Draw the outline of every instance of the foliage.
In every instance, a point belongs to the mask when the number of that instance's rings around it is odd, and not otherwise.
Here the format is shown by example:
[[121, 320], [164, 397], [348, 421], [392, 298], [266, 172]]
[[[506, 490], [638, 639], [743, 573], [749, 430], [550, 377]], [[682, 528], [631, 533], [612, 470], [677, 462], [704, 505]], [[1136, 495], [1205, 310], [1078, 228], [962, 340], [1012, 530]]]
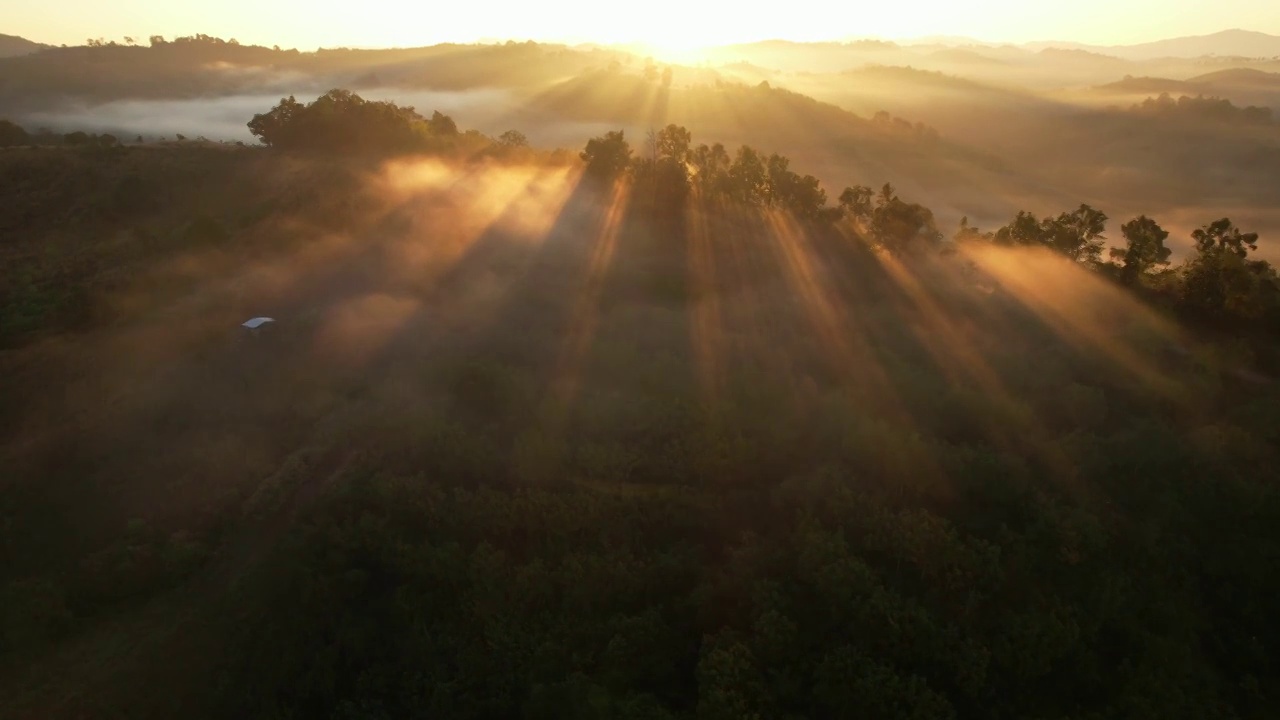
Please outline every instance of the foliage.
[[1271, 108], [1251, 106], [1238, 107], [1226, 99], [1216, 98], [1181, 96], [1175, 100], [1167, 93], [1163, 93], [1157, 98], [1148, 98], [1131, 109], [1135, 113], [1157, 116], [1182, 116], [1200, 119], [1251, 124], [1273, 124], [1273, 117]]
[[892, 186], [886, 183], [876, 197], [875, 206], [870, 218], [870, 234], [873, 241], [890, 252], [899, 255], [913, 254], [925, 248], [934, 247], [941, 239], [931, 211], [916, 203], [907, 203], [897, 196]]
[[503, 132], [498, 138], [497, 141], [500, 145], [513, 148], [520, 147], [528, 147], [529, 143], [527, 137], [522, 133], [514, 129]]
[[[33, 261], [6, 261], [3, 284], [16, 298], [91, 286], [112, 269], [126, 270], [138, 315], [6, 351], [4, 459], [18, 480], [0, 486], [0, 667], [34, 667], [38, 681], [4, 680], [45, 702], [5, 696], [20, 717], [71, 695], [49, 665], [97, 675], [79, 690], [85, 716], [317, 717], [934, 718], [1269, 717], [1280, 694], [1280, 627], [1270, 606], [1280, 590], [1277, 385], [1233, 376], [1232, 346], [1179, 330], [1145, 304], [1166, 279], [1184, 316], [1265, 329], [1276, 316], [1275, 271], [1250, 257], [1258, 238], [1223, 219], [1196, 231], [1197, 255], [1158, 279], [1164, 232], [1144, 216], [1123, 225], [1127, 290], [1092, 273], [1106, 217], [1086, 206], [1043, 221], [1027, 212], [992, 234], [962, 223], [956, 240], [1026, 245], [1061, 255], [1024, 285], [1050, 290], [1032, 304], [943, 248], [930, 209], [901, 199], [894, 188], [850, 187], [839, 199], [846, 218], [895, 258], [877, 255], [827, 218], [782, 239], [760, 209], [824, 211], [825, 195], [781, 155], [700, 145], [677, 125], [655, 132], [652, 156], [634, 160], [621, 132], [594, 139], [581, 158], [593, 174], [634, 184], [606, 254], [594, 234], [601, 194], [575, 191], [539, 243], [494, 226], [407, 284], [392, 262], [455, 231], [457, 197], [415, 196], [407, 209], [359, 193], [364, 163], [229, 149], [223, 155], [179, 146], [105, 153], [22, 151], [4, 177], [26, 200], [3, 211], [1, 228], [41, 228], [31, 245], [70, 235], [55, 276]], [[395, 323], [366, 364], [335, 361], [307, 316], [384, 292], [432, 303], [432, 312]], [[257, 274], [287, 306], [299, 343], [249, 346], [226, 341], [230, 303]], [[658, 224], [640, 197], [647, 187], [705, 192], [717, 201], [694, 205], [706, 233]], [[336, 259], [315, 237], [341, 199], [352, 201]], [[115, 182], [103, 168], [167, 159], [180, 169], [139, 164]], [[422, 223], [388, 241], [395, 211]], [[52, 399], [17, 392], [31, 377], [44, 378]], [[470, 293], [496, 283], [498, 301], [475, 303]], [[127, 232], [105, 235], [101, 203]], [[1045, 256], [997, 246], [1000, 257]], [[147, 521], [115, 515], [141, 506]]]
[[846, 187], [839, 197], [839, 204], [845, 215], [859, 222], [865, 223], [871, 221], [873, 208], [872, 199], [875, 193], [870, 187], [860, 186]]
[[1119, 260], [1122, 265], [1122, 279], [1127, 284], [1132, 285], [1138, 282], [1139, 278], [1151, 271], [1155, 267], [1168, 265], [1171, 251], [1164, 243], [1169, 234], [1154, 220], [1144, 215], [1136, 218], [1121, 226], [1121, 230], [1126, 242], [1126, 248], [1112, 248], [1110, 254], [1113, 260]]
[[1193, 231], [1197, 254], [1182, 266], [1182, 304], [1191, 313], [1205, 319], [1218, 321], [1234, 319], [1256, 322], [1263, 321], [1273, 325], [1280, 316], [1280, 282], [1274, 269], [1268, 262], [1248, 260], [1248, 252], [1256, 249], [1257, 233], [1242, 233], [1229, 219], [1224, 218]]
[[255, 115], [248, 125], [251, 133], [268, 146], [285, 150], [314, 151], [340, 153], [400, 153], [444, 150], [454, 145], [458, 130], [452, 119], [436, 111], [429, 120], [410, 107], [401, 107], [389, 101], [367, 101], [349, 90], [334, 89], [305, 105], [290, 96], [266, 113]]
[[998, 229], [991, 240], [997, 244], [1008, 246], [1045, 246], [1076, 261], [1091, 264], [1098, 264], [1105, 244], [1104, 232], [1107, 215], [1083, 203], [1076, 211], [1062, 213], [1056, 218], [1046, 218], [1039, 220], [1030, 212], [1020, 211], [1011, 223]]
[[586, 164], [586, 172], [591, 176], [602, 179], [612, 179], [621, 174], [630, 166], [632, 151], [624, 136], [624, 130], [610, 131], [603, 136], [590, 139], [579, 156]]
[[[701, 199], [725, 198], [741, 205], [783, 209], [800, 218], [832, 220], [838, 216], [838, 210], [826, 207], [827, 197], [817, 178], [811, 175], [802, 176], [790, 170], [790, 159], [775, 153], [765, 156], [754, 148], [743, 144], [732, 159], [722, 144], [692, 146], [692, 134], [682, 126], [671, 124], [650, 136], [650, 157], [637, 157], [631, 164], [632, 175], [641, 196], [650, 198], [654, 209], [669, 216], [682, 208], [691, 190], [697, 186]], [[599, 153], [609, 153], [614, 132], [591, 140], [581, 157], [588, 162], [588, 172], [612, 176], [613, 171], [592, 171]], [[611, 169], [619, 164], [611, 162], [604, 164]]]

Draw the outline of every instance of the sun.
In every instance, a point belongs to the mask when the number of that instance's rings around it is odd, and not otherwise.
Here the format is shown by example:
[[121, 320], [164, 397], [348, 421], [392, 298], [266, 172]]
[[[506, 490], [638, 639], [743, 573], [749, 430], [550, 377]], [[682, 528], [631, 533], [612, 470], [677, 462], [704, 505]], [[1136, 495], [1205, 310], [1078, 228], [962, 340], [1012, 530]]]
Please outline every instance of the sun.
[[690, 65], [701, 63], [709, 58], [709, 52], [713, 46], [708, 44], [702, 39], [691, 37], [687, 38], [670, 37], [659, 40], [651, 40], [638, 43], [642, 52], [653, 57], [656, 61], [673, 64]]

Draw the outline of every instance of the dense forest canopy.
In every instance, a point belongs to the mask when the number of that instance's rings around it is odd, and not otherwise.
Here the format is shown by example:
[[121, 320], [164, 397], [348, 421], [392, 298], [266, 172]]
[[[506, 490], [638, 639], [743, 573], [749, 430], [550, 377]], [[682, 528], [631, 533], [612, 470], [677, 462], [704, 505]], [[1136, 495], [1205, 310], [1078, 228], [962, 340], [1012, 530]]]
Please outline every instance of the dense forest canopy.
[[[764, 81], [705, 81], [653, 62], [580, 67], [581, 57], [536, 45], [393, 52], [411, 70], [425, 57], [459, 70], [479, 56], [510, 64], [564, 63], [562, 81], [535, 89], [535, 107], [594, 122], [569, 152], [540, 149], [533, 128], [503, 116], [500, 129], [462, 130], [449, 106], [426, 112], [341, 88], [268, 100], [246, 121], [256, 145], [0, 123], [0, 331], [0, 655], [0, 713], [17, 717], [952, 718], [1272, 717], [1280, 697], [1280, 486], [1280, 277], [1262, 254], [1273, 240], [1220, 193], [1181, 213], [1086, 195], [1003, 194], [982, 207], [1015, 207], [997, 221], [949, 217], [913, 171], [938, 167], [980, 196], [1002, 170], [937, 130], [890, 113], [859, 115]], [[1097, 111], [1115, 137], [1192, 113], [1200, 134], [1231, 125], [1251, 139], [1273, 131], [1212, 100], [1158, 101], [1160, 113]], [[118, 72], [143, 54], [287, 53], [202, 37], [47, 50], [58, 64], [119, 56]], [[302, 54], [308, 62], [365, 63], [355, 50]], [[832, 160], [799, 153], [831, 129]], [[887, 45], [827, 49], [835, 54], [902, 51]], [[655, 111], [687, 108], [696, 125]], [[1078, 154], [1102, 153], [1078, 135]], [[1060, 128], [1100, 117], [1071, 115]]]

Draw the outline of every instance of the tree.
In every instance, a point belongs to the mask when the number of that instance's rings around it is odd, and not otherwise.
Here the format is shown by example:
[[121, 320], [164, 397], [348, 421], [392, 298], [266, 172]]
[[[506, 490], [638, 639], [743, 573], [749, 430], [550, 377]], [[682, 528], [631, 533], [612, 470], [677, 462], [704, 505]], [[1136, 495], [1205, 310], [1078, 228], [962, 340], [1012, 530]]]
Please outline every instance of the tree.
[[435, 110], [427, 124], [432, 134], [440, 136], [454, 136], [458, 134], [458, 129], [456, 124], [451, 117], [443, 114]]
[[510, 148], [521, 147], [528, 147], [529, 143], [527, 138], [524, 134], [517, 130], [512, 129], [504, 132], [498, 137], [497, 142], [501, 146]]
[[767, 167], [759, 153], [749, 146], [743, 145], [739, 149], [728, 174], [730, 192], [733, 197], [746, 204], [759, 205], [766, 199], [769, 185]]
[[766, 199], [769, 204], [786, 208], [796, 215], [802, 217], [817, 218], [826, 203], [826, 194], [816, 177], [808, 175], [802, 177], [789, 169], [789, 158], [773, 153], [766, 161], [768, 176], [768, 191]]
[[790, 175], [795, 175], [789, 169], [789, 158], [773, 153], [764, 160], [768, 180], [764, 201], [770, 205], [785, 205], [785, 194]]
[[870, 225], [872, 239], [878, 245], [897, 255], [911, 254], [923, 248], [935, 245], [941, 240], [932, 212], [928, 208], [916, 203], [908, 203], [897, 197], [892, 186], [886, 182], [877, 198]]
[[306, 108], [292, 96], [281, 99], [280, 103], [266, 114], [255, 114], [248, 124], [249, 131], [264, 144], [274, 147], [286, 147], [293, 144], [298, 133], [297, 121]]
[[975, 226], [970, 225], [968, 217], [964, 215], [960, 222], [959, 228], [953, 236], [953, 241], [957, 243], [962, 243], [978, 241], [994, 242], [994, 234], [990, 232], [983, 233], [980, 229]]
[[674, 124], [670, 124], [656, 134], [656, 149], [659, 159], [668, 159], [677, 164], [684, 166], [689, 160], [691, 140], [691, 132], [683, 127]]
[[1085, 204], [1081, 204], [1078, 209], [1069, 213], [1063, 213], [1053, 220], [1046, 218], [1042, 225], [1042, 238], [1051, 248], [1079, 262], [1097, 263], [1105, 243], [1104, 233], [1107, 215]]
[[876, 200], [877, 207], [891, 203], [896, 197], [895, 190], [890, 183], [884, 183]]
[[874, 192], [870, 187], [858, 185], [851, 187], [846, 187], [839, 197], [839, 205], [846, 214], [857, 222], [865, 223], [871, 218], [872, 210], [872, 199]]
[[800, 217], [815, 218], [824, 217], [830, 220], [839, 216], [837, 210], [833, 216], [830, 208], [826, 208], [827, 196], [818, 179], [811, 175], [800, 176], [794, 172], [785, 176], [785, 185], [775, 191], [775, 195], [780, 199], [784, 206]]
[[1192, 234], [1198, 252], [1203, 255], [1214, 251], [1229, 252], [1242, 258], [1246, 257], [1249, 251], [1256, 250], [1257, 233], [1241, 233], [1239, 229], [1234, 226], [1228, 218], [1224, 218], [1196, 230]]
[[998, 229], [994, 236], [994, 242], [999, 245], [1012, 246], [1030, 246], [1042, 244], [1044, 235], [1041, 223], [1034, 214], [1024, 211], [1019, 211], [1013, 222]]
[[733, 163], [723, 144], [717, 143], [711, 146], [702, 143], [690, 153], [690, 160], [694, 169], [696, 181], [705, 193], [727, 192], [728, 188], [729, 171]]
[[661, 76], [661, 82], [664, 87], [670, 87], [673, 80], [673, 72], [670, 66], [663, 69]]
[[1184, 307], [1207, 319], [1220, 320], [1231, 318], [1255, 320], [1275, 311], [1280, 303], [1280, 283], [1272, 266], [1264, 261], [1247, 260], [1248, 251], [1256, 250], [1257, 233], [1242, 233], [1227, 217], [1193, 231], [1192, 236], [1196, 243], [1197, 255], [1186, 262], [1182, 269]]
[[611, 179], [626, 171], [631, 161], [632, 151], [624, 136], [624, 130], [609, 131], [604, 135], [590, 139], [580, 157], [586, 164], [586, 173], [598, 178]]
[[268, 113], [255, 115], [248, 125], [251, 132], [265, 144], [282, 149], [333, 152], [366, 152], [389, 153], [434, 150], [450, 147], [457, 143], [457, 127], [451, 118], [436, 111], [429, 121], [410, 107], [402, 107], [386, 101], [368, 101], [347, 89], [333, 89], [304, 106], [291, 96], [284, 99]]
[[1126, 241], [1126, 248], [1112, 248], [1110, 254], [1113, 259], [1121, 262], [1121, 278], [1127, 284], [1134, 284], [1154, 267], [1168, 265], [1171, 250], [1163, 244], [1169, 233], [1154, 220], [1142, 215], [1122, 225], [1121, 231]]

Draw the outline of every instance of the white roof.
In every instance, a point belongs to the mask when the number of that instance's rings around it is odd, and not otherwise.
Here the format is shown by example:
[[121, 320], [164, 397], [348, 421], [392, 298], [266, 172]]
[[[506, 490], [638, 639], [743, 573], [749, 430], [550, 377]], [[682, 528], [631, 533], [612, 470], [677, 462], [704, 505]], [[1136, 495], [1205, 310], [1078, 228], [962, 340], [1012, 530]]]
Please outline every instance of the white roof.
[[242, 326], [251, 329], [255, 329], [264, 324], [274, 322], [274, 319], [269, 317], [255, 317], [241, 324]]

